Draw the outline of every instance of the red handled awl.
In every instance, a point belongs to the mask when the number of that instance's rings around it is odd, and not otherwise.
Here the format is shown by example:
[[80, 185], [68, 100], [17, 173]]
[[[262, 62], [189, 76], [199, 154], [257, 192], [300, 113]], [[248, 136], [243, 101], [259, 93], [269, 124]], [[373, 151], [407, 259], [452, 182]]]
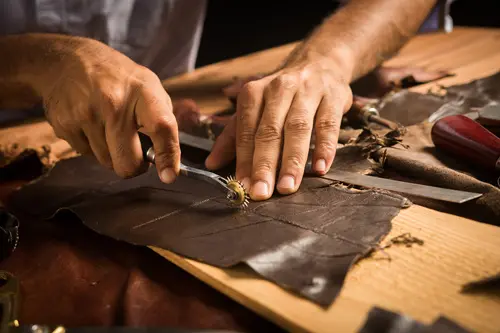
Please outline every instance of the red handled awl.
[[454, 115], [445, 117], [437, 121], [433, 126], [431, 133], [432, 139], [436, 147], [465, 160], [487, 169], [500, 171], [500, 139], [492, 133], [475, 121], [463, 115]]

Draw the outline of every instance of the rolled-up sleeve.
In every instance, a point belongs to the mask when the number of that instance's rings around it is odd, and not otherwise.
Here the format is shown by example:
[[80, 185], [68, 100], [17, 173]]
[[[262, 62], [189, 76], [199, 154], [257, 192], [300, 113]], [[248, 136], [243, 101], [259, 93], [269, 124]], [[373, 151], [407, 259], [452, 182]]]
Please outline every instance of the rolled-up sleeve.
[[453, 22], [452, 18], [450, 14], [450, 5], [456, 0], [439, 0], [438, 2], [424, 22], [419, 29], [419, 33], [434, 32], [440, 31], [445, 32], [451, 32], [453, 29]]

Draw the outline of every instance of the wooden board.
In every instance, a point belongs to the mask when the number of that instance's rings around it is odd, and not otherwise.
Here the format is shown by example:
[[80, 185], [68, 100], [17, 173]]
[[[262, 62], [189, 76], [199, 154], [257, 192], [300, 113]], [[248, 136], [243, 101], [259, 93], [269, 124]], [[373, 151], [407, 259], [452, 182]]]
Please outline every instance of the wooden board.
[[[380, 252], [354, 266], [348, 274], [345, 285], [340, 295], [331, 307], [325, 310], [262, 279], [248, 269], [220, 269], [180, 257], [170, 252], [155, 248], [157, 252], [205, 282], [268, 319], [292, 331], [319, 332], [354, 332], [360, 328], [370, 308], [375, 305], [403, 313], [428, 324], [442, 314], [476, 332], [500, 332], [500, 295], [486, 296], [473, 296], [460, 294], [461, 284], [500, 272], [500, 228], [478, 223], [470, 220], [442, 213], [415, 205], [401, 212], [393, 221], [393, 228], [386, 240], [407, 232], [425, 241], [424, 246], [404, 247], [391, 247], [385, 251], [391, 260]], [[417, 37], [402, 49], [397, 57], [386, 63], [394, 66], [407, 65], [449, 69], [457, 75], [438, 82], [444, 85], [462, 83], [500, 71], [500, 30], [457, 28], [452, 34], [431, 34]], [[193, 97], [205, 112], [221, 111], [230, 105], [220, 92], [221, 88], [231, 82], [234, 76], [245, 76], [273, 70], [294, 46], [287, 45], [240, 58], [208, 66], [187, 74], [165, 81], [165, 87], [175, 97]], [[433, 83], [413, 88], [417, 91], [425, 91], [437, 83]]]
[[425, 241], [424, 246], [404, 247], [391, 247], [355, 265], [350, 272], [340, 295], [330, 308], [325, 310], [306, 300], [289, 293], [272, 283], [261, 279], [249, 269], [221, 269], [191, 260], [187, 260], [170, 252], [156, 248], [154, 250], [169, 260], [230, 297], [286, 329], [296, 332], [356, 332], [362, 325], [370, 308], [375, 305], [394, 311], [398, 311], [427, 323], [434, 321], [440, 315], [444, 315], [477, 332], [497, 332], [500, 325], [500, 297], [468, 296], [459, 293], [462, 284], [496, 273], [500, 270], [500, 228], [481, 224], [418, 206], [414, 206], [401, 212], [393, 221], [393, 228], [386, 240], [406, 232]]

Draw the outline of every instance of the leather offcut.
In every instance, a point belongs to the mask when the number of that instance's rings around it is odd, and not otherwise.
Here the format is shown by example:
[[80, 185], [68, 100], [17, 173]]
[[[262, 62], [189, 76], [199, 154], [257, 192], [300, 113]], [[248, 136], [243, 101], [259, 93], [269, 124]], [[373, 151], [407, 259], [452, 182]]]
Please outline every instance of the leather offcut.
[[[332, 186], [333, 182], [314, 177], [305, 177], [299, 192], [288, 196], [277, 195], [264, 202], [251, 202], [249, 208], [243, 211], [230, 206], [223, 194], [207, 183], [180, 176], [174, 184], [166, 185], [160, 182], [154, 168], [136, 178], [125, 180], [118, 179], [112, 172], [101, 167], [92, 158], [79, 157], [59, 162], [48, 175], [22, 189], [13, 195], [9, 205], [14, 209], [22, 209], [31, 215], [49, 217], [59, 211], [71, 211], [89, 227], [99, 233], [134, 244], [156, 246], [219, 267], [231, 267], [244, 262], [262, 276], [323, 306], [329, 306], [341, 289], [345, 276], [352, 264], [375, 247], [391, 228], [391, 220], [408, 203], [404, 197], [369, 190], [363, 191]], [[352, 162], [338, 163], [338, 167], [351, 168]]]

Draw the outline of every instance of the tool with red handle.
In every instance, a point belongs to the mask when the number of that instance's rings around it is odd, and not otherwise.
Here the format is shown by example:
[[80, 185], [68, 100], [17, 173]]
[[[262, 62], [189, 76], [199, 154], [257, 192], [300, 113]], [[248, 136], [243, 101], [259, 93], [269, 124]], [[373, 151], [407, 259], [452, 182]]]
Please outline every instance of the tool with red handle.
[[500, 171], [500, 139], [492, 133], [475, 121], [463, 115], [454, 115], [445, 117], [437, 121], [433, 126], [431, 133], [432, 139], [436, 147], [446, 151], [460, 158], [489, 170], [495, 170]]

